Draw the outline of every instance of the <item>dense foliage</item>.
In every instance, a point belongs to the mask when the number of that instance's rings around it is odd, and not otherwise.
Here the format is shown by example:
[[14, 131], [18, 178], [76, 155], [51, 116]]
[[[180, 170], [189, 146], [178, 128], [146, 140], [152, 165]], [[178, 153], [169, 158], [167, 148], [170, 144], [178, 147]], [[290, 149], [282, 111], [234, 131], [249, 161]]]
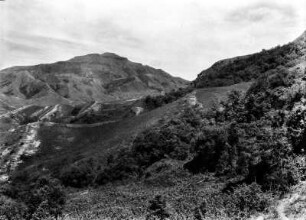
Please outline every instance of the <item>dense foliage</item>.
[[[187, 107], [182, 113], [158, 126], [145, 131], [138, 135], [130, 148], [126, 148], [116, 155], [111, 157], [106, 168], [102, 170], [97, 179], [99, 184], [111, 181], [142, 176], [146, 168], [163, 159], [168, 158], [185, 161], [189, 155], [193, 155], [192, 159], [183, 166], [193, 173], [206, 172], [213, 172], [219, 176], [233, 177], [239, 175], [243, 177], [246, 183], [258, 182], [265, 189], [286, 191], [290, 186], [296, 184], [299, 178], [299, 171], [293, 161], [295, 156], [294, 151], [296, 144], [292, 142], [288, 129], [283, 125], [292, 123], [296, 111], [289, 114], [287, 110], [290, 106], [290, 100], [278, 105], [273, 104], [276, 90], [271, 85], [275, 85], [275, 80], [267, 80], [270, 91], [266, 89], [261, 92], [262, 83], [255, 83], [246, 97], [235, 91], [230, 93], [226, 102], [222, 102], [219, 107], [208, 112], [204, 112], [198, 107]], [[277, 89], [288, 86], [292, 83], [279, 83]]]
[[294, 65], [296, 60], [302, 55], [301, 49], [294, 43], [290, 43], [283, 46], [278, 46], [269, 50], [262, 50], [261, 52], [246, 56], [223, 61], [221, 61], [213, 65], [210, 69], [206, 70], [199, 74], [199, 76], [195, 82], [195, 86], [199, 88], [211, 86], [224, 86], [231, 85], [242, 82], [250, 81], [256, 79], [265, 73], [271, 70], [275, 70], [277, 67], [282, 66], [290, 67]]
[[191, 108], [187, 108], [180, 116], [181, 117], [172, 119], [166, 123], [163, 123], [159, 126], [154, 127], [144, 131], [137, 136], [132, 144], [132, 146], [121, 150], [117, 155], [112, 155], [109, 157], [107, 167], [98, 174], [97, 183], [101, 184], [117, 180], [121, 180], [132, 177], [139, 177], [143, 175], [146, 168], [159, 161], [166, 158], [170, 158], [178, 160], [185, 160], [189, 154], [190, 150], [190, 140], [194, 140], [194, 135], [200, 123], [201, 118], [197, 114], [195, 109]]
[[29, 219], [33, 220], [44, 219], [51, 217], [58, 218], [62, 213], [66, 198], [64, 190], [59, 181], [47, 174], [38, 173], [32, 174], [25, 172], [21, 172], [23, 173], [18, 173], [12, 178], [10, 183], [2, 186], [0, 194], [0, 217], [8, 220], [13, 219]]
[[[298, 154], [302, 154], [304, 150], [305, 137], [304, 130], [304, 123], [306, 115], [305, 100], [305, 83], [293, 72], [281, 67], [269, 74], [264, 74], [257, 80], [246, 94], [235, 91], [230, 92], [227, 100], [209, 111], [204, 111], [200, 106], [186, 107], [178, 114], [169, 119], [160, 122], [160, 124], [141, 133], [137, 136], [131, 146], [127, 147], [117, 154], [110, 157], [105, 168], [100, 170], [96, 180], [95, 184], [103, 184], [119, 180], [125, 180], [131, 178], [146, 178], [145, 171], [155, 164], [166, 159], [181, 161], [186, 169], [193, 173], [203, 173], [208, 172], [213, 173], [217, 176], [225, 179], [226, 186], [223, 193], [209, 196], [199, 207], [195, 213], [198, 219], [203, 219], [204, 212], [216, 210], [212, 208], [205, 208], [209, 203], [216, 207], [220, 207], [224, 216], [231, 217], [238, 215], [244, 218], [257, 211], [264, 211], [268, 206], [270, 199], [268, 192], [281, 193], [287, 192], [290, 186], [295, 184], [304, 177], [303, 168], [299, 165], [300, 161], [296, 159]], [[217, 217], [220, 213], [213, 213]]]
[[144, 99], [144, 104], [146, 108], [150, 110], [160, 107], [164, 105], [172, 102], [175, 101], [184, 96], [188, 93], [189, 93], [194, 89], [191, 87], [187, 87], [185, 88], [181, 88], [177, 90], [174, 90], [163, 95], [153, 96], [146, 96]]
[[[194, 211], [194, 219], [217, 218], [249, 218], [252, 213], [265, 211], [271, 201], [271, 194], [278, 194], [286, 192], [301, 179], [305, 178], [305, 167], [299, 159], [304, 156], [306, 137], [305, 129], [306, 111], [306, 85], [304, 77], [293, 70], [288, 71], [285, 67], [279, 66], [266, 74], [262, 74], [245, 94], [237, 91], [231, 91], [226, 99], [208, 111], [199, 105], [191, 105], [185, 100], [183, 107], [176, 114], [162, 120], [158, 124], [139, 133], [129, 145], [124, 146], [105, 160], [97, 158], [83, 158], [75, 161], [64, 167], [56, 175], [65, 186], [80, 188], [84, 187], [111, 184], [117, 181], [139, 180], [144, 182], [161, 169], [172, 169], [171, 163], [177, 165], [189, 175], [208, 173], [223, 181], [224, 185], [222, 192], [218, 191], [207, 195]], [[12, 178], [12, 182], [7, 187], [3, 187], [0, 198], [0, 214], [8, 219], [12, 219], [21, 217], [28, 219], [38, 219], [49, 216], [60, 216], [65, 201], [65, 197], [59, 181], [49, 175], [21, 173]], [[149, 202], [147, 219], [167, 219], [171, 214], [163, 197], [158, 196]], [[173, 101], [186, 94], [186, 90], [176, 93], [172, 93], [159, 97], [148, 97], [144, 100], [149, 110]]]
[[230, 219], [244, 219], [249, 217], [257, 212], [265, 212], [271, 200], [269, 196], [263, 192], [258, 184], [253, 183], [249, 185], [243, 185], [239, 187], [235, 188], [234, 192], [228, 193], [215, 193], [208, 195], [201, 205], [195, 209], [194, 214], [194, 219], [199, 220], [203, 220], [208, 218], [213, 219], [223, 219], [221, 218]]
[[59, 177], [62, 182], [65, 186], [69, 186], [78, 188], [85, 187], [91, 185], [94, 181], [96, 177], [97, 169], [99, 168], [99, 164], [96, 160], [92, 158], [88, 158], [87, 160], [82, 160], [75, 163], [70, 164], [62, 169]]
[[297, 153], [301, 153], [303, 149], [302, 143], [305, 137], [302, 122], [306, 116], [305, 109], [301, 103], [305, 94], [303, 83], [298, 84], [292, 73], [281, 67], [271, 73], [261, 76], [253, 85], [245, 96], [237, 91], [230, 92], [227, 100], [209, 111], [205, 111], [199, 106], [190, 106], [186, 105], [182, 111], [169, 119], [161, 121], [158, 125], [142, 132], [136, 137], [131, 146], [126, 147], [109, 157], [105, 166], [100, 167], [96, 164], [84, 162], [77, 163], [63, 169], [61, 179], [65, 185], [76, 187], [82, 187], [94, 184], [103, 184], [119, 180], [143, 177], [147, 168], [164, 159], [178, 160], [185, 163], [184, 167], [193, 173], [206, 172], [212, 172], [219, 176], [231, 177], [241, 176], [243, 182], [249, 184], [256, 181], [264, 190], [287, 191], [290, 186], [296, 184], [300, 177], [300, 171], [294, 159]]

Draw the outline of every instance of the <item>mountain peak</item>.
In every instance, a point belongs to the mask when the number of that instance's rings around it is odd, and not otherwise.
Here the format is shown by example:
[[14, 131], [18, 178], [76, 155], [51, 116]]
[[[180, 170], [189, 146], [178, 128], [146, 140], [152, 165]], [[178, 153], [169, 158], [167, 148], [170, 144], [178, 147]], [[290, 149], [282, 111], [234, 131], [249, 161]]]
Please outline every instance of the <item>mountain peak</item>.
[[101, 54], [102, 57], [116, 59], [126, 59], [128, 58], [122, 57], [114, 53], [108, 52], [104, 52], [106, 53]]
[[120, 56], [114, 53], [106, 52], [102, 54], [94, 53], [81, 56], [77, 56], [69, 60], [71, 62], [86, 62], [99, 61], [99, 60], [107, 58], [107, 59], [120, 60], [128, 60], [127, 58], [123, 57]]

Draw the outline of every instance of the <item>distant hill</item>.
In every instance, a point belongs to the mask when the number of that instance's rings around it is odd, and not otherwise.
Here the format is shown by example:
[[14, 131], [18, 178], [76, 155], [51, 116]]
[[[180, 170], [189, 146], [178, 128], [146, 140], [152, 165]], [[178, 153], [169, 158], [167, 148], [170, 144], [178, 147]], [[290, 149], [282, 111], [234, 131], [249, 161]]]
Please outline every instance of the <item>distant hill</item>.
[[137, 63], [132, 62], [125, 58], [112, 53], [105, 53], [103, 54], [90, 54], [73, 58], [69, 60], [48, 64], [43, 64], [32, 66], [24, 66], [8, 68], [0, 71], [0, 101], [3, 111], [9, 107], [7, 106], [18, 107], [31, 104], [40, 105], [71, 104], [85, 103], [93, 101], [104, 102], [133, 99], [141, 97], [150, 94], [158, 94], [187, 86], [188, 81], [174, 77], [161, 70]]
[[278, 67], [283, 66], [286, 68], [291, 68], [296, 66], [305, 61], [306, 49], [306, 31], [302, 35], [292, 42], [282, 46], [278, 46], [269, 50], [263, 50], [259, 53], [222, 60], [217, 62], [209, 68], [201, 72], [198, 76], [194, 83], [197, 88], [221, 86], [226, 86], [231, 85], [242, 82], [247, 82], [256, 79], [265, 73], [275, 69]]

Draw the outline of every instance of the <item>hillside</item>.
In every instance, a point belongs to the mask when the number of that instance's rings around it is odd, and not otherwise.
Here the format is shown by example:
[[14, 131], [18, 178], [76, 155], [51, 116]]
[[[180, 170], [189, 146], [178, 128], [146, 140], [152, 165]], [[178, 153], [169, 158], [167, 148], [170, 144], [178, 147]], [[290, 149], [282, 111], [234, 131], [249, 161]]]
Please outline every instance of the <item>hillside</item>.
[[[138, 219], [144, 218], [144, 212], [148, 216], [153, 215], [148, 208], [154, 198], [162, 203], [155, 195], [161, 195], [167, 203], [162, 210], [174, 219], [264, 219], [303, 218], [304, 193], [290, 193], [291, 190], [300, 191], [292, 187], [305, 177], [305, 160], [304, 156], [305, 146], [305, 67], [306, 61], [303, 54], [291, 60], [292, 65], [275, 65], [264, 72], [260, 72], [253, 78], [246, 77], [243, 81], [253, 81], [248, 83], [234, 84], [228, 83], [233, 86], [213, 87], [215, 78], [207, 78], [213, 83], [205, 88], [197, 88], [192, 95], [185, 99], [189, 104], [175, 107], [180, 111], [139, 133], [131, 144], [126, 144], [107, 159], [107, 164], [100, 170], [94, 182], [99, 185], [99, 189], [76, 191], [70, 195], [66, 213], [70, 213], [68, 218], [75, 219], [90, 215], [93, 219], [110, 217], [125, 218], [132, 217]], [[295, 41], [295, 45], [304, 45], [304, 35]], [[247, 91], [244, 95], [234, 91], [227, 94], [232, 89]], [[257, 61], [253, 58], [247, 65], [257, 66]], [[66, 185], [75, 185], [70, 179], [64, 179]], [[266, 59], [265, 54], [260, 53], [256, 59]], [[84, 169], [84, 164], [78, 164], [79, 170]], [[71, 174], [72, 168], [66, 170], [65, 174]], [[223, 80], [223, 75], [218, 75], [216, 79]], [[234, 63], [228, 66], [234, 69], [236, 64]], [[284, 199], [280, 196], [289, 193]], [[244, 59], [240, 57], [236, 60]]]
[[[84, 94], [77, 93], [64, 97], [61, 88], [55, 89], [48, 77], [38, 79], [60, 98], [55, 105], [44, 106], [40, 103], [27, 105], [22, 104], [15, 109], [19, 99], [26, 100], [25, 94], [35, 94], [28, 100], [39, 100], [40, 94], [45, 99], [49, 97], [45, 90], [15, 89], [15, 85], [31, 85], [30, 80], [40, 76], [39, 72], [24, 79], [31, 71], [3, 86], [4, 91], [2, 108], [7, 112], [1, 116], [0, 163], [0, 177], [3, 185], [0, 189], [0, 210], [7, 216], [21, 216], [27, 219], [47, 219], [51, 216], [57, 218], [61, 215], [65, 220], [78, 219], [193, 219], [199, 220], [224, 219], [282, 219], [303, 217], [305, 179], [306, 175], [305, 145], [306, 97], [306, 32], [292, 43], [255, 54], [217, 62], [209, 69], [200, 74], [194, 82], [195, 87], [165, 93], [158, 89], [151, 96], [143, 97], [134, 94], [148, 94], [137, 84], [144, 82], [140, 75], [129, 72], [137, 82], [129, 87], [130, 80], [114, 81], [103, 86], [103, 92], [99, 100], [93, 83], [92, 99], [83, 102]], [[75, 57], [60, 68], [67, 74], [73, 66], [81, 66], [83, 70], [90, 66], [93, 75], [97, 74], [91, 64], [100, 66], [106, 59], [117, 60], [107, 68], [118, 70], [122, 68], [122, 62], [130, 63], [124, 58], [111, 54]], [[60, 80], [60, 74], [54, 66], [43, 70]], [[90, 75], [77, 68], [74, 72], [82, 80]], [[71, 91], [70, 80], [65, 91]], [[18, 210], [11, 213], [6, 210]], [[129, 95], [133, 92], [133, 100]]]
[[[26, 163], [21, 167], [36, 165], [42, 163], [46, 166], [59, 167], [61, 167], [63, 162], [68, 163], [72, 159], [76, 157], [80, 159], [88, 157], [92, 155], [100, 155], [102, 158], [109, 154], [110, 149], [117, 149], [121, 145], [132, 140], [133, 136], [142, 131], [156, 124], [160, 120], [166, 117], [170, 118], [182, 109], [185, 102], [198, 103], [207, 109], [216, 104], [216, 100], [224, 100], [228, 91], [235, 88], [244, 91], [249, 87], [249, 84], [241, 84], [230, 87], [220, 88], [211, 88], [194, 92], [181, 99], [150, 111], [146, 111], [138, 115], [133, 112], [133, 108], [137, 106], [141, 106], [140, 103], [134, 101], [110, 104], [91, 103], [90, 105], [85, 106], [79, 110], [78, 114], [71, 118], [72, 107], [68, 105], [58, 105], [53, 107], [27, 106], [16, 111], [11, 111], [9, 115], [14, 115], [13, 123], [10, 116], [2, 115], [1, 130], [3, 137], [0, 143], [2, 145], [1, 150], [6, 152], [0, 160], [2, 168], [0, 173], [4, 177], [15, 169], [6, 169], [5, 167], [16, 167], [9, 164], [21, 163], [25, 155], [34, 156], [32, 159], [28, 158]], [[99, 118], [98, 123], [89, 124], [84, 121], [84, 112], [91, 112], [86, 118], [86, 120], [93, 120], [94, 115], [92, 112], [93, 106], [97, 107], [96, 111], [105, 116]], [[83, 117], [83, 122], [69, 123], [77, 118]], [[33, 153], [26, 152], [35, 149]], [[26, 140], [30, 134], [30, 139]], [[35, 143], [40, 143], [36, 147]], [[15, 155], [18, 155], [17, 160]]]
[[[66, 219], [77, 219], [89, 215], [92, 219], [107, 218], [129, 218], [142, 219], [146, 216], [159, 215], [150, 209], [150, 204], [166, 204], [160, 208], [165, 215], [169, 215], [174, 219], [303, 219], [305, 215], [304, 210], [305, 196], [303, 192], [306, 183], [300, 181], [305, 180], [305, 122], [306, 118], [305, 103], [305, 60], [299, 67], [286, 69], [277, 69], [271, 74], [264, 74], [254, 81], [249, 89], [245, 83], [227, 87], [198, 89], [185, 100], [189, 104], [176, 107], [181, 111], [139, 133], [130, 145], [126, 145], [107, 158], [107, 162], [94, 179], [87, 179], [98, 185], [97, 190], [84, 187], [87, 183], [79, 181], [77, 186], [71, 179], [77, 180], [72, 167], [66, 169], [64, 175], [71, 175], [63, 180], [69, 186], [80, 187], [84, 190], [71, 192], [66, 212], [70, 214]], [[247, 89], [246, 94], [234, 91], [226, 95], [220, 91], [228, 91], [237, 88]], [[80, 171], [92, 165], [76, 164]], [[214, 105], [221, 96], [227, 99], [220, 99], [219, 107]], [[205, 103], [211, 103], [207, 109]], [[196, 104], [195, 100], [203, 102]]]
[[126, 58], [110, 53], [103, 54], [92, 54], [76, 57], [69, 60], [50, 64], [43, 64], [32, 66], [14, 67], [5, 69], [0, 72], [0, 95], [1, 111], [5, 111], [7, 106], [18, 107], [31, 104], [44, 106], [48, 105], [65, 104], [73, 105], [95, 101], [100, 102], [106, 102], [139, 98], [151, 94], [159, 94], [187, 86], [187, 81], [182, 79], [173, 77], [164, 71], [130, 61]]
[[217, 62], [209, 68], [201, 72], [198, 76], [194, 83], [197, 88], [207, 87], [224, 86], [230, 85], [242, 82], [247, 82], [256, 79], [264, 74], [279, 68], [283, 67], [287, 69], [293, 68], [298, 66], [305, 61], [306, 51], [306, 31], [302, 35], [292, 42], [282, 46], [278, 46], [274, 48], [267, 50], [263, 50], [259, 53], [222, 60]]

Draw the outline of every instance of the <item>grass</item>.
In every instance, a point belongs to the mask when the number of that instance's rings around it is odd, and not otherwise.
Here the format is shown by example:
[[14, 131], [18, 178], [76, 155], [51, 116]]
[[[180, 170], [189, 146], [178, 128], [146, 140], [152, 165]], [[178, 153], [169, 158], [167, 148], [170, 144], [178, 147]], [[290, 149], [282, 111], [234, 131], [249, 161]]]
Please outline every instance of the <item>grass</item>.
[[[168, 202], [175, 219], [187, 219], [192, 217], [194, 208], [198, 206], [208, 194], [219, 190], [223, 187], [224, 183], [209, 175], [201, 174], [193, 176], [182, 169], [182, 162], [173, 165], [173, 167], [167, 174], [162, 172], [145, 179], [135, 180], [134, 182], [120, 183], [93, 188], [81, 191], [73, 189], [69, 190], [69, 198], [66, 209], [66, 215], [65, 219], [111, 219], [144, 218], [149, 200], [153, 199], [155, 195], [159, 194], [164, 196]], [[36, 167], [40, 169], [48, 169], [57, 174], [64, 166], [75, 162], [84, 158], [94, 157], [99, 159], [103, 163], [108, 155], [131, 142], [136, 134], [141, 131], [156, 124], [161, 119], [167, 117], [171, 117], [182, 109], [181, 105], [185, 103], [179, 100], [148, 112], [145, 112], [135, 117], [123, 119], [123, 120], [94, 127], [72, 127], [64, 124], [46, 123], [41, 123], [38, 133], [38, 137], [41, 142], [39, 151], [36, 155], [26, 158], [24, 162], [19, 166], [19, 170], [27, 169], [30, 170]], [[208, 108], [212, 106], [214, 100], [224, 98], [229, 90], [236, 88], [245, 90], [250, 84], [240, 84], [226, 88], [216, 88], [200, 89], [194, 92], [197, 99], [204, 107]]]
[[245, 83], [241, 83], [230, 86], [220, 87], [215, 87], [199, 89], [196, 90], [196, 95], [197, 99], [203, 106], [208, 108], [215, 104], [217, 104], [220, 100], [224, 100], [229, 91], [234, 90], [238, 90], [244, 92], [250, 87], [251, 83], [252, 82], [243, 82]]
[[[105, 124], [94, 127], [71, 127], [64, 124], [41, 123], [38, 133], [38, 138], [41, 142], [39, 150], [35, 155], [26, 159], [19, 169], [37, 167], [50, 169], [56, 173], [64, 166], [84, 158], [94, 157], [99, 159], [103, 163], [108, 155], [120, 148], [129, 144], [137, 133], [155, 124], [164, 117], [171, 117], [182, 108], [183, 100], [179, 100], [148, 112], [145, 112], [137, 116], [110, 123]], [[204, 107], [208, 108], [212, 106], [215, 101], [225, 98], [228, 91], [232, 89], [246, 90], [251, 83], [243, 83], [227, 87], [218, 87], [199, 89], [194, 92], [197, 99]]]
[[173, 179], [173, 184], [166, 187], [165, 185], [153, 185], [143, 180], [136, 181], [132, 183], [114, 185], [107, 185], [94, 189], [90, 189], [79, 192], [71, 192], [66, 209], [67, 216], [66, 219], [120, 219], [144, 219], [149, 202], [153, 198], [157, 195], [162, 195], [166, 200], [168, 204], [172, 219], [187, 219], [192, 217], [194, 208], [200, 204], [205, 199], [206, 195], [218, 191], [222, 188], [223, 183], [208, 174], [201, 174], [192, 176], [182, 169], [180, 172], [173, 175], [167, 174], [167, 177]]
[[92, 157], [98, 157], [102, 160], [114, 150], [121, 146], [126, 144], [132, 141], [133, 136], [139, 132], [155, 124], [163, 117], [176, 111], [178, 102], [176, 102], [132, 118], [128, 118], [117, 122], [100, 125], [96, 127], [68, 127], [63, 124], [54, 124], [42, 123], [38, 133], [38, 136], [41, 141], [40, 150], [36, 155], [28, 159], [20, 169], [34, 165], [33, 164], [51, 169], [51, 170], [59, 168], [78, 159]]

